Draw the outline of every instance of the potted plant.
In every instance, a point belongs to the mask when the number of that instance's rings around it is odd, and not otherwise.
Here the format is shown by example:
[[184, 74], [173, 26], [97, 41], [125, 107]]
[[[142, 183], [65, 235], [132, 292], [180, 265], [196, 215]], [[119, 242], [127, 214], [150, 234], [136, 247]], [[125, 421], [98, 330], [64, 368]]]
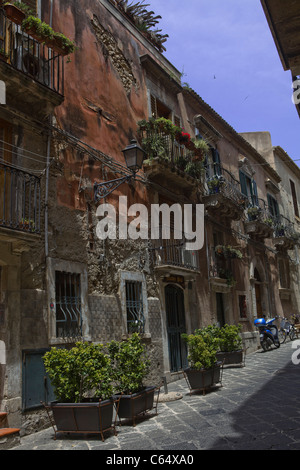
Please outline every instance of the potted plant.
[[203, 166], [201, 162], [199, 161], [194, 161], [192, 162], [188, 162], [185, 168], [185, 172], [190, 176], [191, 176], [196, 179], [201, 179], [201, 177], [203, 173]]
[[257, 219], [261, 211], [262, 210], [258, 207], [255, 206], [253, 207], [248, 208], [247, 212], [248, 214], [249, 220], [252, 221]]
[[56, 437], [56, 432], [99, 433], [104, 441], [103, 432], [113, 429], [116, 436], [115, 424], [113, 420], [113, 410], [116, 400], [112, 398], [113, 390], [111, 379], [111, 362], [108, 354], [104, 352], [103, 345], [84, 342], [77, 342], [72, 349], [58, 348], [53, 348], [43, 356], [43, 360], [57, 400], [49, 405], [45, 405], [47, 410], [52, 410], [56, 429], [53, 425]]
[[232, 287], [233, 287], [236, 285], [236, 281], [234, 277], [232, 272], [231, 271], [226, 269], [220, 268], [219, 270], [219, 274], [220, 278], [225, 279], [226, 279], [227, 283], [227, 286]]
[[229, 325], [227, 324], [217, 330], [216, 331], [216, 338], [218, 342], [219, 351], [217, 353], [217, 359], [221, 361], [226, 365], [243, 364], [243, 357], [242, 340], [240, 335], [241, 329], [241, 325]]
[[221, 176], [215, 175], [214, 177], [208, 180], [207, 184], [211, 194], [214, 193], [218, 193], [220, 190], [220, 188], [225, 182], [224, 178]]
[[243, 256], [241, 251], [232, 247], [232, 246], [229, 245], [225, 247], [225, 257], [230, 258], [235, 258], [242, 259]]
[[112, 376], [115, 388], [118, 392], [116, 396], [119, 400], [118, 415], [120, 419], [125, 418], [132, 420], [135, 427], [136, 423], [136, 417], [142, 413], [145, 413], [154, 408], [154, 395], [156, 388], [155, 386], [144, 386], [143, 382], [149, 372], [150, 362], [146, 354], [145, 346], [142, 342], [138, 333], [133, 333], [130, 337], [123, 341], [119, 342], [115, 341], [111, 341], [108, 346], [109, 353], [112, 363]]
[[263, 221], [265, 224], [271, 226], [269, 227], [273, 227], [274, 223], [272, 218], [270, 217], [267, 218], [263, 220], [265, 221]]
[[75, 51], [75, 44], [69, 39], [61, 33], [55, 32], [49, 25], [33, 15], [30, 15], [22, 21], [22, 28], [27, 34], [31, 36], [39, 42], [44, 42], [47, 46], [56, 50], [59, 54], [63, 55], [67, 55]]
[[186, 342], [188, 346], [188, 358], [190, 365], [190, 367], [184, 370], [184, 375], [190, 389], [190, 394], [192, 390], [201, 390], [204, 395], [206, 391], [221, 382], [221, 377], [222, 363], [217, 361], [216, 353], [218, 348], [216, 339], [213, 334], [205, 329], [201, 330], [196, 330], [194, 334], [187, 335], [183, 333], [182, 337]]
[[20, 8], [21, 6], [20, 2], [18, 2], [12, 3], [8, 2], [4, 4], [4, 9], [6, 13], [7, 18], [8, 18], [13, 22], [18, 25], [21, 25], [26, 16], [25, 12]]

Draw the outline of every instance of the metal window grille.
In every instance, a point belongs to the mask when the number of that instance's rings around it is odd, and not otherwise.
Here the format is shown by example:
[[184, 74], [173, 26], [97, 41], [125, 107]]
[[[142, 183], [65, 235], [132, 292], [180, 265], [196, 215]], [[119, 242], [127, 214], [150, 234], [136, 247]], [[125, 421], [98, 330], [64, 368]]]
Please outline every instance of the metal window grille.
[[142, 283], [134, 281], [126, 281], [126, 299], [127, 321], [127, 327], [128, 333], [138, 332], [139, 333], [144, 333], [145, 321], [144, 313], [143, 308], [143, 304]]
[[80, 274], [56, 271], [55, 275], [56, 281], [56, 336], [62, 338], [75, 338], [82, 335], [81, 295], [81, 291]]

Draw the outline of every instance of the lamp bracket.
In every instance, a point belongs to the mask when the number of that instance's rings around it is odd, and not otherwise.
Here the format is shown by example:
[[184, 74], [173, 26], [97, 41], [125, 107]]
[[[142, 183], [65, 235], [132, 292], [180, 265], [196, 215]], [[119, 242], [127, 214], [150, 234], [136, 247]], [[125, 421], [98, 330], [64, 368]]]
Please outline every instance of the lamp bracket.
[[122, 184], [125, 182], [129, 182], [135, 175], [133, 174], [129, 175], [106, 182], [98, 183], [94, 182], [94, 198], [96, 202], [97, 202], [106, 197], [114, 191]]

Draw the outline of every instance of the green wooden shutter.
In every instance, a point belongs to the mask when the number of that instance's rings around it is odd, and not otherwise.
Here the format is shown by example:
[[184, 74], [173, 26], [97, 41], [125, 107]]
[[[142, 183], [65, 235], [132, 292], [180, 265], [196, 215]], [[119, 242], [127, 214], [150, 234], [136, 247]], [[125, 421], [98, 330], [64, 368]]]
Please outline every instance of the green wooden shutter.
[[252, 188], [253, 192], [252, 197], [252, 201], [254, 205], [258, 205], [258, 196], [257, 185], [255, 181], [256, 180], [252, 180]]
[[247, 185], [246, 179], [246, 175], [240, 170], [239, 173], [241, 188], [241, 192], [246, 196], [248, 196]]

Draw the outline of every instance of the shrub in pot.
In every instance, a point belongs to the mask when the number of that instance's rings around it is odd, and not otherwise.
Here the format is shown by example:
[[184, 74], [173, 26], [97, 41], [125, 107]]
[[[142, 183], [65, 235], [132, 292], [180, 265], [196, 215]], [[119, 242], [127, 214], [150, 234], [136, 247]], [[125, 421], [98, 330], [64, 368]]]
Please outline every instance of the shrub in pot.
[[235, 364], [241, 364], [243, 361], [243, 357], [242, 340], [240, 335], [241, 329], [241, 325], [230, 325], [226, 324], [224, 327], [220, 328], [217, 334], [218, 340], [219, 350], [217, 354], [218, 360], [224, 361], [224, 365]]
[[183, 333], [182, 338], [187, 342], [188, 348], [188, 359], [190, 364], [189, 368], [184, 370], [185, 377], [189, 386], [190, 390], [202, 390], [204, 395], [206, 390], [220, 382], [221, 378], [221, 369], [222, 363], [217, 362], [216, 354], [218, 348], [216, 339], [212, 330], [208, 329], [196, 330], [194, 334], [187, 335]]
[[128, 418], [132, 419], [134, 427], [136, 423], [135, 418], [140, 414], [150, 410], [154, 407], [154, 393], [157, 387], [153, 386], [147, 387], [142, 384], [149, 372], [150, 362], [147, 356], [145, 346], [142, 342], [138, 333], [133, 333], [129, 338], [122, 342], [112, 341], [108, 346], [109, 353], [112, 362], [113, 372], [112, 376], [114, 381], [115, 388], [120, 398], [118, 412], [119, 418]]
[[104, 351], [103, 345], [84, 342], [78, 342], [72, 349], [58, 348], [53, 348], [43, 356], [45, 368], [52, 384], [57, 401], [45, 407], [51, 409], [56, 427], [55, 432], [100, 433], [103, 441], [103, 432], [110, 429], [116, 430], [113, 421], [113, 415], [114, 401], [112, 397], [113, 391], [111, 380], [111, 362], [109, 357]]

